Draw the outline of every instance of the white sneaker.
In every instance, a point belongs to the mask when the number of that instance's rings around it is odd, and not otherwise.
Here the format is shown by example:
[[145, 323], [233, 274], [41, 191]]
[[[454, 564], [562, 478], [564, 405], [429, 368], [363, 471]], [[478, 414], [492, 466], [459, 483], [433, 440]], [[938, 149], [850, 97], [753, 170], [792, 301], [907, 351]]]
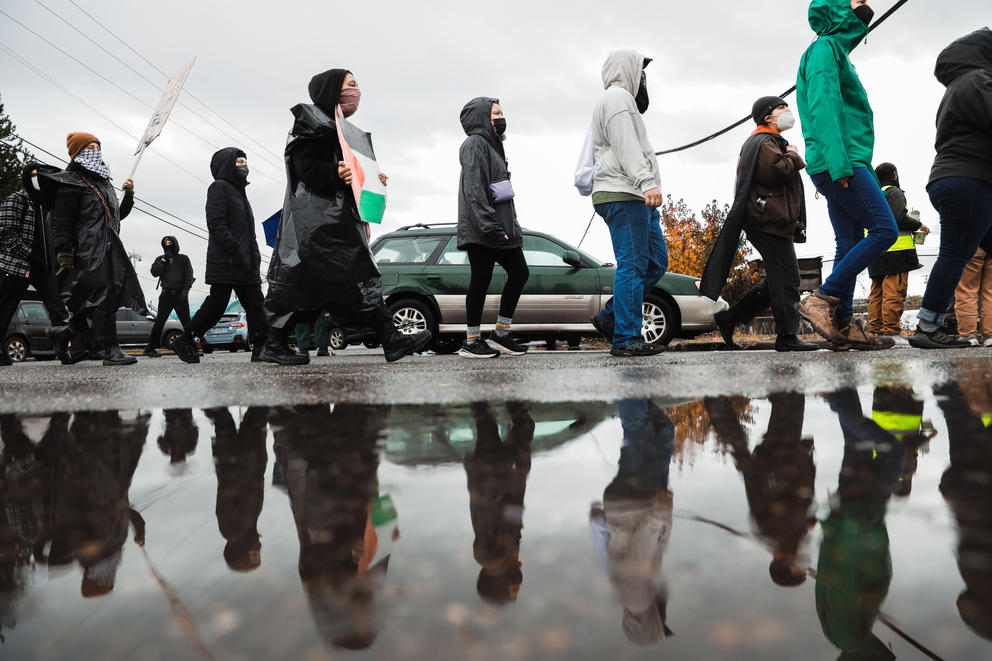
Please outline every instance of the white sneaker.
[[992, 337], [989, 337], [984, 340], [983, 346], [986, 347], [992, 347]]
[[982, 346], [982, 342], [980, 337], [976, 334], [968, 334], [970, 335], [960, 337], [961, 339], [968, 342], [969, 346], [976, 347]]

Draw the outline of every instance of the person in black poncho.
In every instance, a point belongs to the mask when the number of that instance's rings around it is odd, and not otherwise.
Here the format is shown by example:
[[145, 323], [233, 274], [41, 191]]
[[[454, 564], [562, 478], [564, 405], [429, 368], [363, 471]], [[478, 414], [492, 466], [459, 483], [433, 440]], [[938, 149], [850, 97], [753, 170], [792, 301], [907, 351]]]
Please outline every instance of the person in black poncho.
[[356, 327], [370, 326], [376, 331], [384, 348], [386, 360], [391, 362], [426, 348], [433, 341], [429, 330], [407, 336], [397, 330], [383, 299], [381, 276], [370, 251], [368, 226], [362, 222], [351, 187], [352, 173], [344, 162], [335, 119], [336, 109], [340, 106], [343, 117], [350, 117], [357, 109], [361, 94], [352, 72], [342, 69], [333, 69], [314, 76], [309, 85], [309, 92], [314, 104], [298, 104], [292, 110], [295, 120], [285, 152], [288, 183], [282, 218], [268, 274], [269, 288], [265, 303], [265, 311], [269, 326], [266, 344], [260, 357], [262, 361], [286, 365], [308, 363], [309, 359], [290, 350], [287, 339], [297, 323], [311, 323], [325, 308], [338, 319]]

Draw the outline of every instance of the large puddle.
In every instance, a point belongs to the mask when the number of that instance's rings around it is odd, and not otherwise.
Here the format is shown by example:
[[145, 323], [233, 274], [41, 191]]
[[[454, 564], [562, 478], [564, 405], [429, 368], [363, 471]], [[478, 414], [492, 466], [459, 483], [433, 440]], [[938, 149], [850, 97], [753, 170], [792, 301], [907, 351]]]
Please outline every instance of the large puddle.
[[311, 659], [347, 657], [393, 659], [989, 659], [992, 648], [992, 376], [964, 370], [952, 382], [930, 389], [908, 385], [752, 398], [745, 395], [685, 401], [478, 404], [451, 407], [355, 405], [61, 413], [40, 417], [0, 416], [3, 449], [0, 491], [0, 659]]

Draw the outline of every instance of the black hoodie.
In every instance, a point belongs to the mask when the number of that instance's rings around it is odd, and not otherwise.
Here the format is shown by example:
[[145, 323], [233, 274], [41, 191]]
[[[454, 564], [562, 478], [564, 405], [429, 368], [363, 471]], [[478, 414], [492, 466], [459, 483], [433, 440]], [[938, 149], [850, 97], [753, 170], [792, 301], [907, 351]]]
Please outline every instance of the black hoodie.
[[[332, 69], [316, 75], [311, 79], [308, 88], [312, 102], [331, 120], [325, 123], [327, 130], [294, 142], [291, 149], [287, 148], [293, 174], [313, 191], [325, 196], [331, 196], [338, 192], [344, 192], [351, 196], [350, 189], [338, 176], [338, 164], [343, 158], [336, 131], [335, 111], [340, 99], [341, 89], [345, 79], [350, 72], [345, 69]], [[300, 127], [295, 126], [293, 135], [301, 135]]]
[[947, 88], [937, 114], [936, 157], [930, 177], [930, 182], [947, 177], [966, 177], [992, 184], [992, 30], [986, 27], [954, 41], [938, 56], [935, 71], [936, 79]]
[[457, 240], [458, 248], [464, 250], [471, 246], [479, 246], [498, 249], [522, 248], [522, 233], [516, 217], [513, 199], [499, 203], [493, 202], [489, 186], [493, 183], [509, 180], [509, 174], [501, 137], [495, 132], [491, 117], [492, 106], [499, 102], [497, 98], [478, 97], [468, 102], [461, 111], [461, 124], [468, 138], [462, 143], [459, 154], [461, 172], [459, 188]]
[[[189, 290], [194, 281], [193, 270], [189, 258], [180, 252], [179, 244], [175, 236], [167, 236], [162, 239], [163, 254], [156, 258], [151, 267], [151, 274], [159, 279], [159, 284], [163, 290], [172, 292]], [[165, 247], [165, 239], [171, 240], [171, 246]]]
[[206, 217], [209, 234], [205, 280], [207, 284], [239, 285], [260, 283], [260, 254], [257, 244], [253, 213], [245, 192], [246, 180], [236, 170], [235, 159], [246, 156], [245, 152], [237, 148], [230, 147], [217, 151], [211, 159], [211, 171], [215, 180], [208, 188], [206, 206]]

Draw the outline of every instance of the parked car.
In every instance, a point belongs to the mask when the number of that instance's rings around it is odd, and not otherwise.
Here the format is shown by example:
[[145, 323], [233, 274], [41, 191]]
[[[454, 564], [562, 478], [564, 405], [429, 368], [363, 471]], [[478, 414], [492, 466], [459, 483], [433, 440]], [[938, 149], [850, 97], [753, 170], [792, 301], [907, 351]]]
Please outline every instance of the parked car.
[[[465, 299], [471, 274], [466, 253], [457, 249], [454, 224], [417, 224], [386, 234], [370, 246], [382, 273], [384, 294], [397, 327], [408, 333], [430, 330], [436, 338], [434, 349], [440, 352], [453, 351], [460, 345], [466, 324]], [[579, 337], [597, 333], [589, 321], [612, 297], [615, 265], [606, 264], [551, 235], [524, 229], [523, 250], [531, 274], [514, 315], [513, 333], [517, 338], [546, 340], [559, 338], [575, 342]], [[721, 299], [715, 302], [699, 294], [697, 278], [667, 272], [644, 299], [642, 336], [646, 342], [667, 344], [674, 338], [690, 338], [716, 329], [713, 314], [729, 306]], [[494, 328], [502, 289], [506, 278], [504, 270], [496, 267], [484, 308], [483, 329], [490, 331]]]
[[246, 312], [231, 312], [223, 315], [216, 325], [205, 333], [203, 339], [203, 349], [205, 353], [209, 353], [216, 349], [227, 349], [232, 353], [241, 350], [249, 351], [251, 347], [248, 337], [246, 316]]
[[[119, 308], [116, 314], [116, 324], [119, 344], [123, 346], [146, 346], [149, 342], [155, 317], [151, 315], [144, 315], [130, 308]], [[183, 332], [182, 324], [177, 319], [169, 318], [163, 328], [161, 345], [168, 348], [172, 340]]]
[[52, 344], [47, 334], [47, 330], [51, 327], [50, 319], [42, 302], [38, 301], [25, 300], [20, 303], [17, 311], [5, 332], [1, 349], [13, 362], [21, 362], [30, 357], [40, 360], [50, 360], [55, 357]]

